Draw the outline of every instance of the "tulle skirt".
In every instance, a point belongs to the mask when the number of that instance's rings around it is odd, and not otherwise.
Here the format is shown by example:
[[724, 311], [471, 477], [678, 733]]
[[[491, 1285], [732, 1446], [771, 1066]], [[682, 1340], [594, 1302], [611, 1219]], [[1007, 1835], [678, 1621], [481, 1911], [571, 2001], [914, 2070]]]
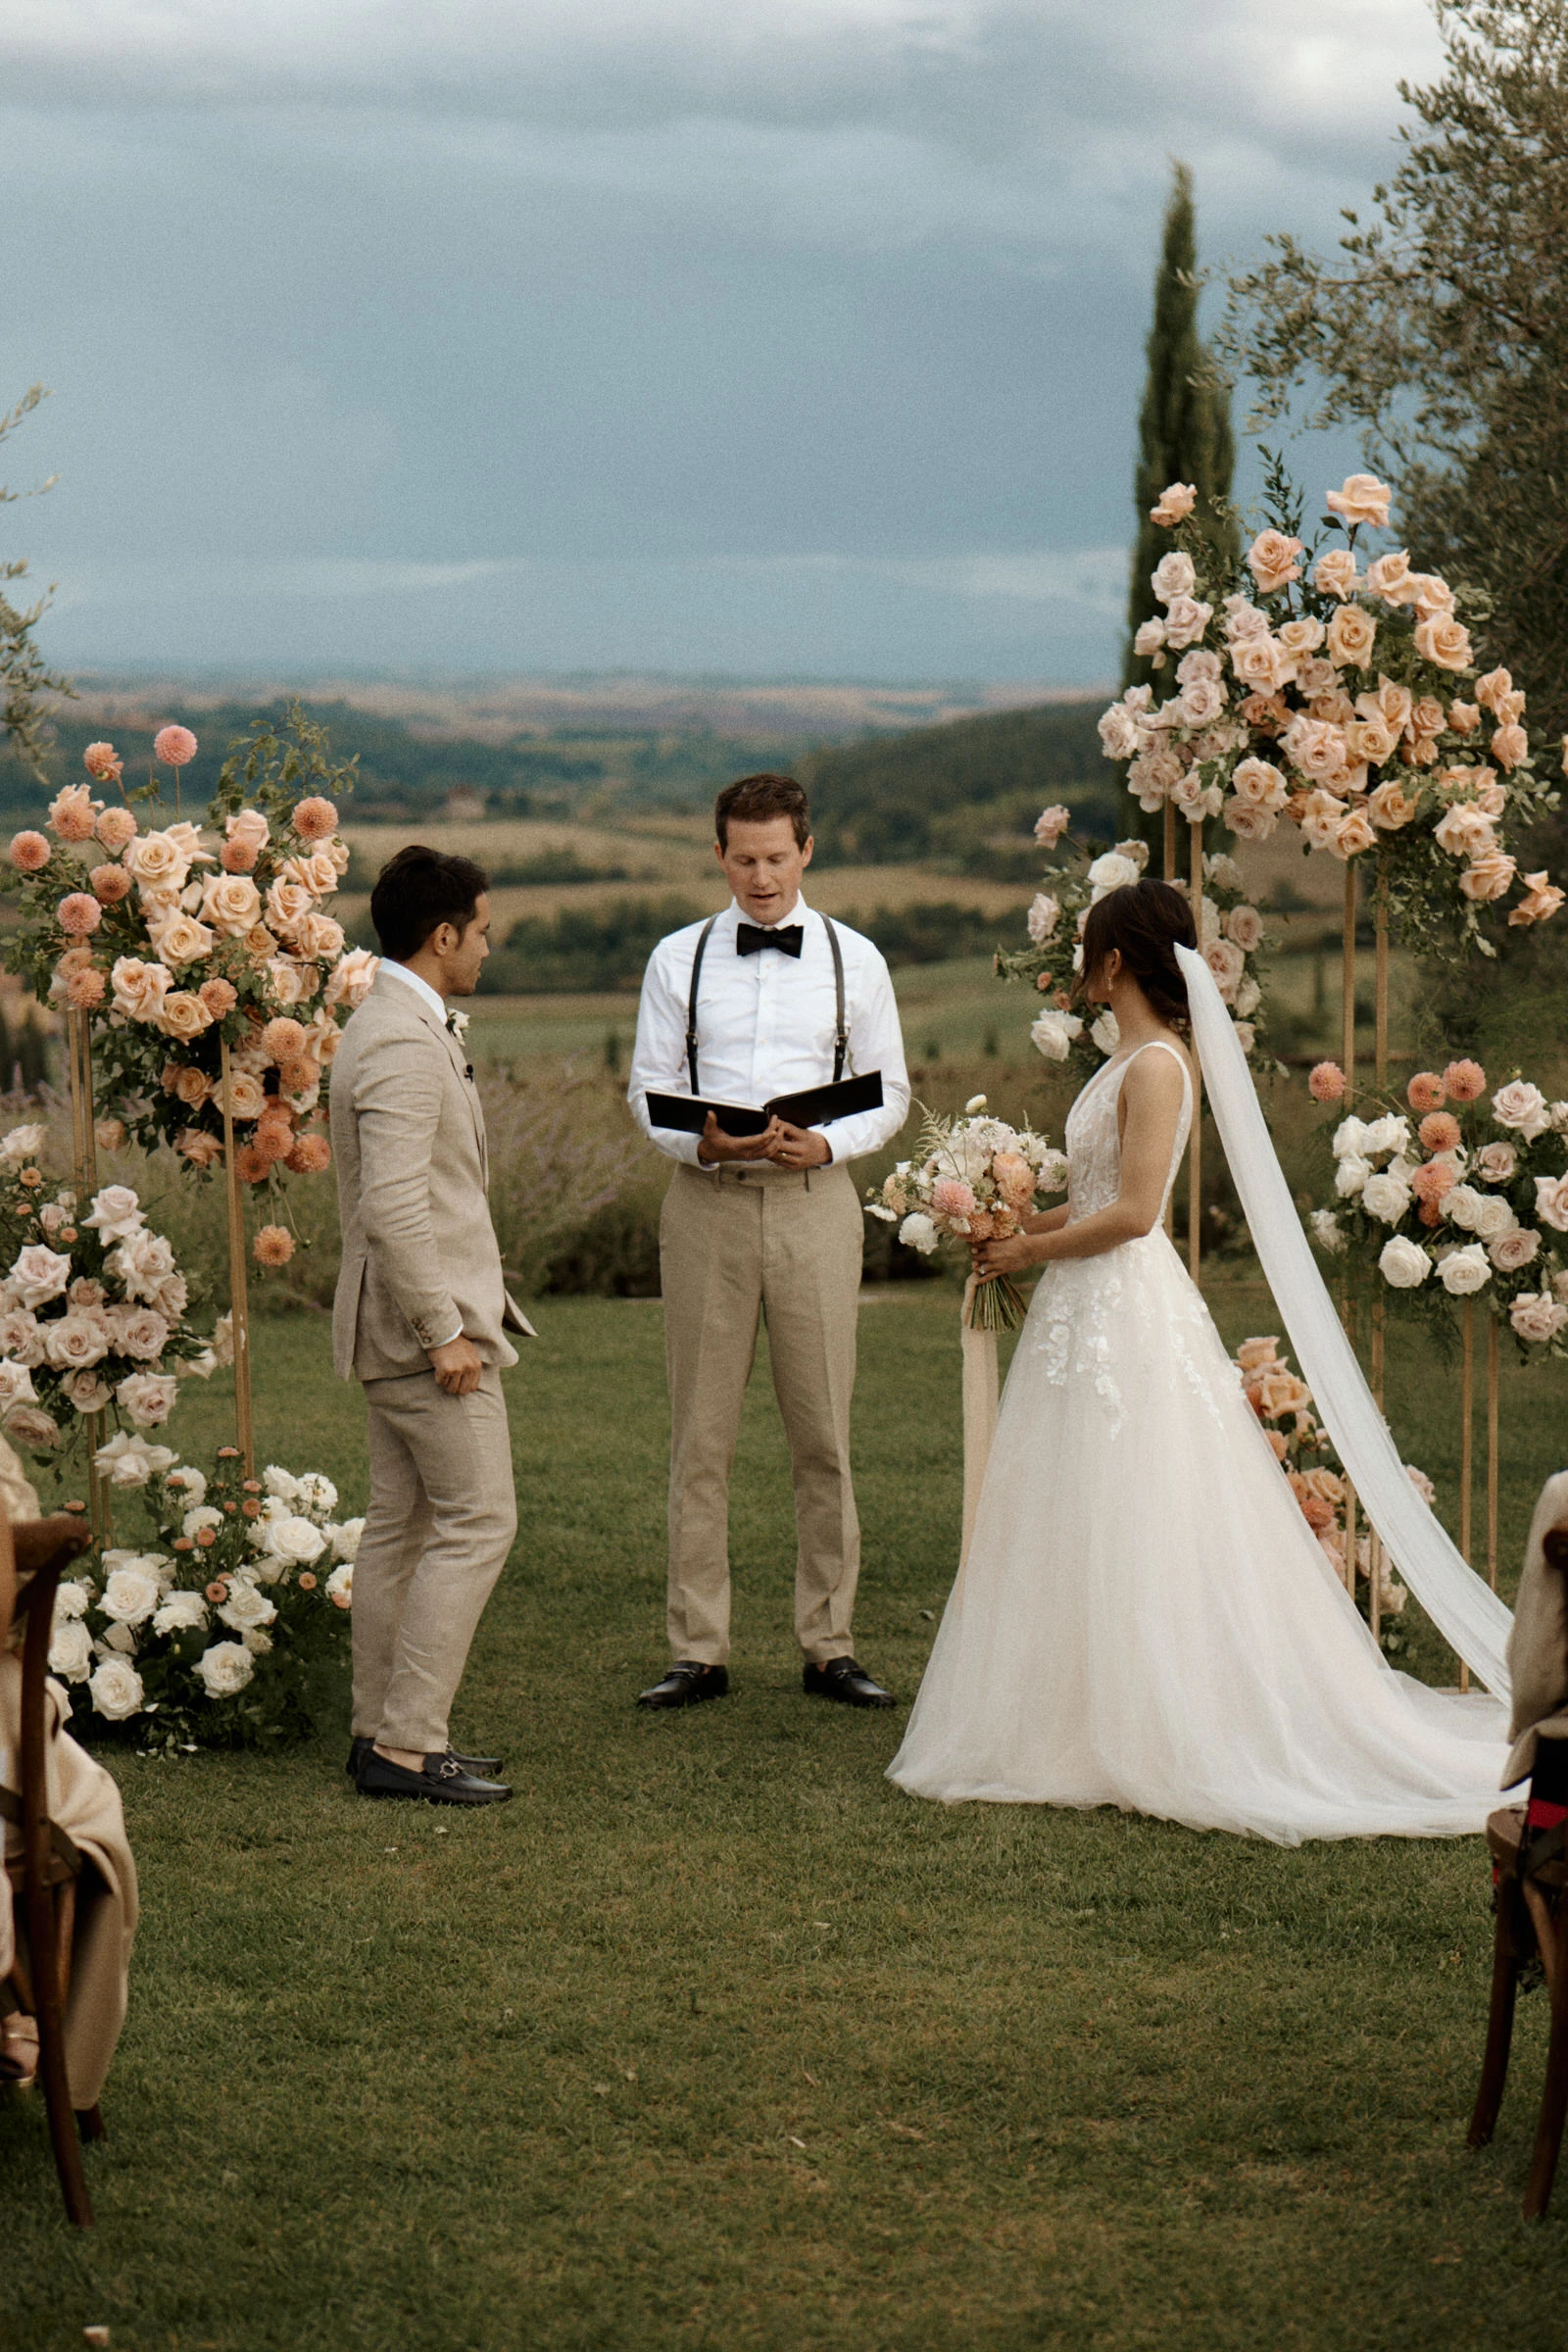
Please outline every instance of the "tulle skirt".
[[1444, 1836], [1477, 1832], [1497, 1802], [1506, 1726], [1497, 1701], [1435, 1691], [1391, 1669], [1298, 1508], [1200, 1295], [1161, 1230], [1099, 1257], [1055, 1262], [1043, 1273], [1010, 1369], [967, 1564], [951, 1596], [891, 1779], [912, 1793], [935, 1799], [1119, 1807], [1200, 1828], [1253, 1834], [1283, 1844], [1362, 1835]]

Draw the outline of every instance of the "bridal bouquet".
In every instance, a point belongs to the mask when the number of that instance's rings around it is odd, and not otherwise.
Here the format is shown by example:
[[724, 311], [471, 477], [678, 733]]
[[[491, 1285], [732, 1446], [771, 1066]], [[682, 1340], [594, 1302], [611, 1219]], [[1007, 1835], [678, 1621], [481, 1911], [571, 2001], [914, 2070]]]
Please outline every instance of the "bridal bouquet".
[[[226, 761], [204, 823], [162, 819], [157, 782], [125, 791], [122, 761], [109, 742], [89, 746], [83, 758], [92, 782], [121, 794], [107, 803], [87, 783], [65, 787], [50, 804], [45, 830], [20, 831], [10, 843], [11, 884], [22, 905], [6, 959], [47, 1001], [92, 1018], [99, 1106], [122, 1145], [127, 1134], [148, 1150], [167, 1141], [190, 1169], [204, 1173], [223, 1158], [220, 1040], [229, 1045], [228, 1108], [236, 1127], [235, 1163], [244, 1181], [272, 1183], [282, 1170], [316, 1174], [330, 1163], [330, 1143], [314, 1116], [343, 1020], [369, 989], [376, 958], [347, 946], [342, 926], [326, 908], [349, 862], [334, 805], [317, 786], [352, 779], [327, 765], [321, 733], [295, 710], [286, 741], [262, 720]], [[158, 760], [177, 777], [198, 750], [190, 730], [166, 726], [154, 741]]]
[[[1086, 1077], [1119, 1047], [1116, 1018], [1105, 1006], [1090, 1021], [1074, 1009], [1074, 990], [1082, 971], [1082, 937], [1090, 906], [1109, 892], [1137, 881], [1149, 865], [1150, 851], [1143, 841], [1128, 840], [1093, 857], [1083, 844], [1081, 864], [1047, 867], [1042, 880], [1049, 886], [1037, 894], [1028, 911], [1029, 948], [996, 956], [996, 969], [1003, 979], [1029, 981], [1048, 1002], [1031, 1025], [1030, 1038], [1046, 1060], [1078, 1063]], [[1203, 858], [1204, 889], [1196, 920], [1200, 944], [1248, 1057], [1268, 1061], [1262, 1051], [1261, 988], [1254, 959], [1264, 938], [1262, 916], [1248, 900], [1240, 868], [1227, 854]], [[1070, 812], [1060, 807], [1045, 809], [1036, 827], [1036, 838], [1052, 849], [1063, 839]], [[1185, 878], [1174, 886], [1189, 896]]]
[[[930, 1255], [945, 1237], [964, 1242], [1007, 1238], [1019, 1232], [1028, 1216], [1044, 1205], [1044, 1196], [1063, 1190], [1069, 1173], [1065, 1156], [1029, 1128], [1015, 1128], [988, 1114], [984, 1095], [971, 1098], [960, 1118], [951, 1119], [922, 1107], [923, 1119], [915, 1159], [900, 1162], [883, 1183], [866, 1197], [870, 1215], [899, 1226], [899, 1240], [923, 1254]], [[1013, 1282], [1003, 1277], [975, 1286], [969, 1312], [972, 1327], [993, 1332], [1019, 1327], [1028, 1309]]]
[[1518, 890], [1506, 920], [1526, 926], [1554, 915], [1564, 897], [1543, 870], [1520, 877], [1513, 843], [1559, 798], [1537, 778], [1523, 697], [1505, 668], [1480, 674], [1453, 590], [1438, 575], [1413, 571], [1406, 551], [1390, 549], [1359, 568], [1359, 534], [1388, 527], [1393, 492], [1359, 473], [1326, 496], [1328, 540], [1303, 541], [1301, 508], [1276, 463], [1268, 476], [1270, 525], [1255, 536], [1235, 575], [1190, 519], [1196, 499], [1190, 485], [1171, 484], [1152, 514], [1175, 538], [1151, 579], [1164, 612], [1139, 629], [1134, 650], [1157, 670], [1174, 664], [1174, 690], [1156, 705], [1151, 685], [1133, 686], [1104, 712], [1099, 727], [1105, 757], [1128, 763], [1128, 789], [1147, 812], [1170, 803], [1190, 821], [1220, 817], [1240, 839], [1266, 839], [1283, 816], [1308, 846], [1346, 861], [1373, 853], [1398, 925], [1428, 947], [1495, 953], [1479, 928], [1479, 912]]
[[[1404, 1304], [1442, 1315], [1454, 1301], [1484, 1294], [1496, 1313], [1505, 1314], [1523, 1358], [1568, 1351], [1568, 1102], [1548, 1102], [1537, 1086], [1517, 1076], [1487, 1097], [1488, 1076], [1472, 1059], [1410, 1078], [1403, 1106], [1385, 1104], [1376, 1118], [1341, 1118], [1332, 1136], [1336, 1204], [1309, 1215], [1311, 1237], [1325, 1253], [1357, 1264]], [[1345, 1084], [1336, 1064], [1314, 1068], [1307, 1083], [1316, 1101], [1337, 1102]]]
[[129, 1735], [142, 1749], [191, 1750], [202, 1744], [242, 1745], [308, 1734], [318, 1708], [337, 1685], [362, 1519], [336, 1520], [337, 1492], [326, 1477], [270, 1466], [260, 1479], [246, 1480], [237, 1448], [220, 1447], [212, 1473], [179, 1462], [171, 1448], [122, 1433], [96, 1456], [118, 1490], [140, 1490], [149, 1529], [143, 1548], [122, 1544], [86, 1557], [59, 1590], [49, 1667], [60, 1680], [84, 1691], [84, 1732]]
[[[1346, 1581], [1348, 1490], [1337, 1450], [1311, 1410], [1312, 1393], [1280, 1352], [1277, 1337], [1254, 1337], [1242, 1343], [1235, 1359], [1245, 1392], [1308, 1524], [1342, 1584]], [[1403, 1646], [1403, 1636], [1389, 1622], [1402, 1611], [1409, 1594], [1393, 1577], [1379, 1547], [1376, 1560], [1381, 1646], [1392, 1655]], [[1368, 1616], [1375, 1553], [1369, 1532], [1358, 1535], [1355, 1550], [1356, 1578], [1368, 1591], [1357, 1593], [1358, 1604]], [[1422, 1471], [1406, 1464], [1406, 1473], [1430, 1506], [1435, 1497], [1432, 1484]]]
[[173, 1407], [177, 1372], [211, 1373], [218, 1361], [212, 1343], [199, 1337], [185, 1320], [190, 1291], [167, 1239], [150, 1231], [136, 1192], [110, 1184], [83, 1200], [71, 1188], [51, 1188], [36, 1161], [46, 1134], [41, 1125], [24, 1125], [0, 1138], [0, 1267], [10, 1263], [0, 1282], [0, 1425], [14, 1442], [45, 1456], [70, 1444], [80, 1417], [110, 1411], [138, 1430], [159, 1426]]

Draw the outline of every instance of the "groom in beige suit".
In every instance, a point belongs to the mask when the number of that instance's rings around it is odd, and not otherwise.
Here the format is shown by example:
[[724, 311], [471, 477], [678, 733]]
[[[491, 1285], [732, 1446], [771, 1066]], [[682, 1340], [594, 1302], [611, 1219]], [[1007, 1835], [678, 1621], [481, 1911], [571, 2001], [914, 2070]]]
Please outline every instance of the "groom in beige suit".
[[509, 1428], [499, 1374], [518, 1360], [506, 1331], [532, 1332], [508, 1293], [488, 1206], [484, 1120], [472, 1069], [446, 1000], [472, 994], [488, 948], [488, 876], [472, 861], [410, 846], [385, 866], [371, 895], [371, 916], [384, 954], [369, 995], [348, 1021], [331, 1075], [330, 1105], [343, 1241], [333, 1325], [335, 1369], [362, 1382], [368, 1406], [370, 1494], [355, 1569], [353, 1745], [348, 1766], [362, 1794], [462, 1804], [504, 1801], [499, 1758], [464, 1755], [451, 1747], [447, 1719], [476, 1625], [513, 1544], [516, 1521]]

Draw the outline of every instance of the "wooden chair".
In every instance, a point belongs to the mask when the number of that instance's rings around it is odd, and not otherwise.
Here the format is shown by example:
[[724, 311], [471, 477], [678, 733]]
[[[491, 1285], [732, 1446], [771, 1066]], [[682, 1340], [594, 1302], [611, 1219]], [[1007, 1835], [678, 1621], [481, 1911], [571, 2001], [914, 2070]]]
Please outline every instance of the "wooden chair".
[[[1548, 2048], [1537, 2134], [1523, 2205], [1525, 2219], [1543, 2219], [1547, 2209], [1568, 2113], [1568, 1914], [1563, 1903], [1568, 1882], [1568, 1741], [1540, 1740], [1528, 1804], [1494, 1811], [1489, 1818], [1486, 1833], [1493, 1864], [1495, 1921], [1491, 2005], [1481, 2082], [1468, 2133], [1468, 2145], [1481, 2148], [1493, 2138], [1505, 2088], [1516, 2000], [1521, 1981], [1539, 1969], [1544, 1980], [1550, 2013]], [[1568, 1526], [1547, 1533], [1543, 1547], [1549, 1566], [1568, 1575]]]
[[42, 2080], [52, 2147], [68, 2217], [76, 2227], [94, 2226], [84, 2176], [80, 2142], [103, 2136], [104, 2125], [97, 2106], [75, 2115], [71, 2106], [63, 2028], [70, 1987], [77, 1881], [87, 1864], [70, 1838], [50, 1820], [47, 1802], [46, 1677], [56, 1594], [63, 1571], [91, 1539], [77, 1519], [62, 1515], [50, 1520], [17, 1525], [14, 1531], [21, 1576], [15, 1615], [25, 1624], [19, 1735], [20, 1791], [0, 1790], [0, 1813], [21, 1830], [22, 1854], [6, 1863], [7, 1892], [17, 1910], [17, 1953], [7, 1984], [17, 2006], [36, 2020]]

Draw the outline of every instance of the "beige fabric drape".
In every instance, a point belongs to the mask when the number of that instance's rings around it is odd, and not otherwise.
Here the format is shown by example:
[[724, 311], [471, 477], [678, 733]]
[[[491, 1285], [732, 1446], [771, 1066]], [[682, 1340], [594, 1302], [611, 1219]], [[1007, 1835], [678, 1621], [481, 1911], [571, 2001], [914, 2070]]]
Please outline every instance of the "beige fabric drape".
[[997, 1427], [999, 1408], [999, 1373], [996, 1332], [972, 1328], [969, 1321], [976, 1286], [972, 1273], [966, 1282], [960, 1317], [962, 1436], [963, 1440], [963, 1493], [959, 1575], [966, 1564], [976, 1516]]

